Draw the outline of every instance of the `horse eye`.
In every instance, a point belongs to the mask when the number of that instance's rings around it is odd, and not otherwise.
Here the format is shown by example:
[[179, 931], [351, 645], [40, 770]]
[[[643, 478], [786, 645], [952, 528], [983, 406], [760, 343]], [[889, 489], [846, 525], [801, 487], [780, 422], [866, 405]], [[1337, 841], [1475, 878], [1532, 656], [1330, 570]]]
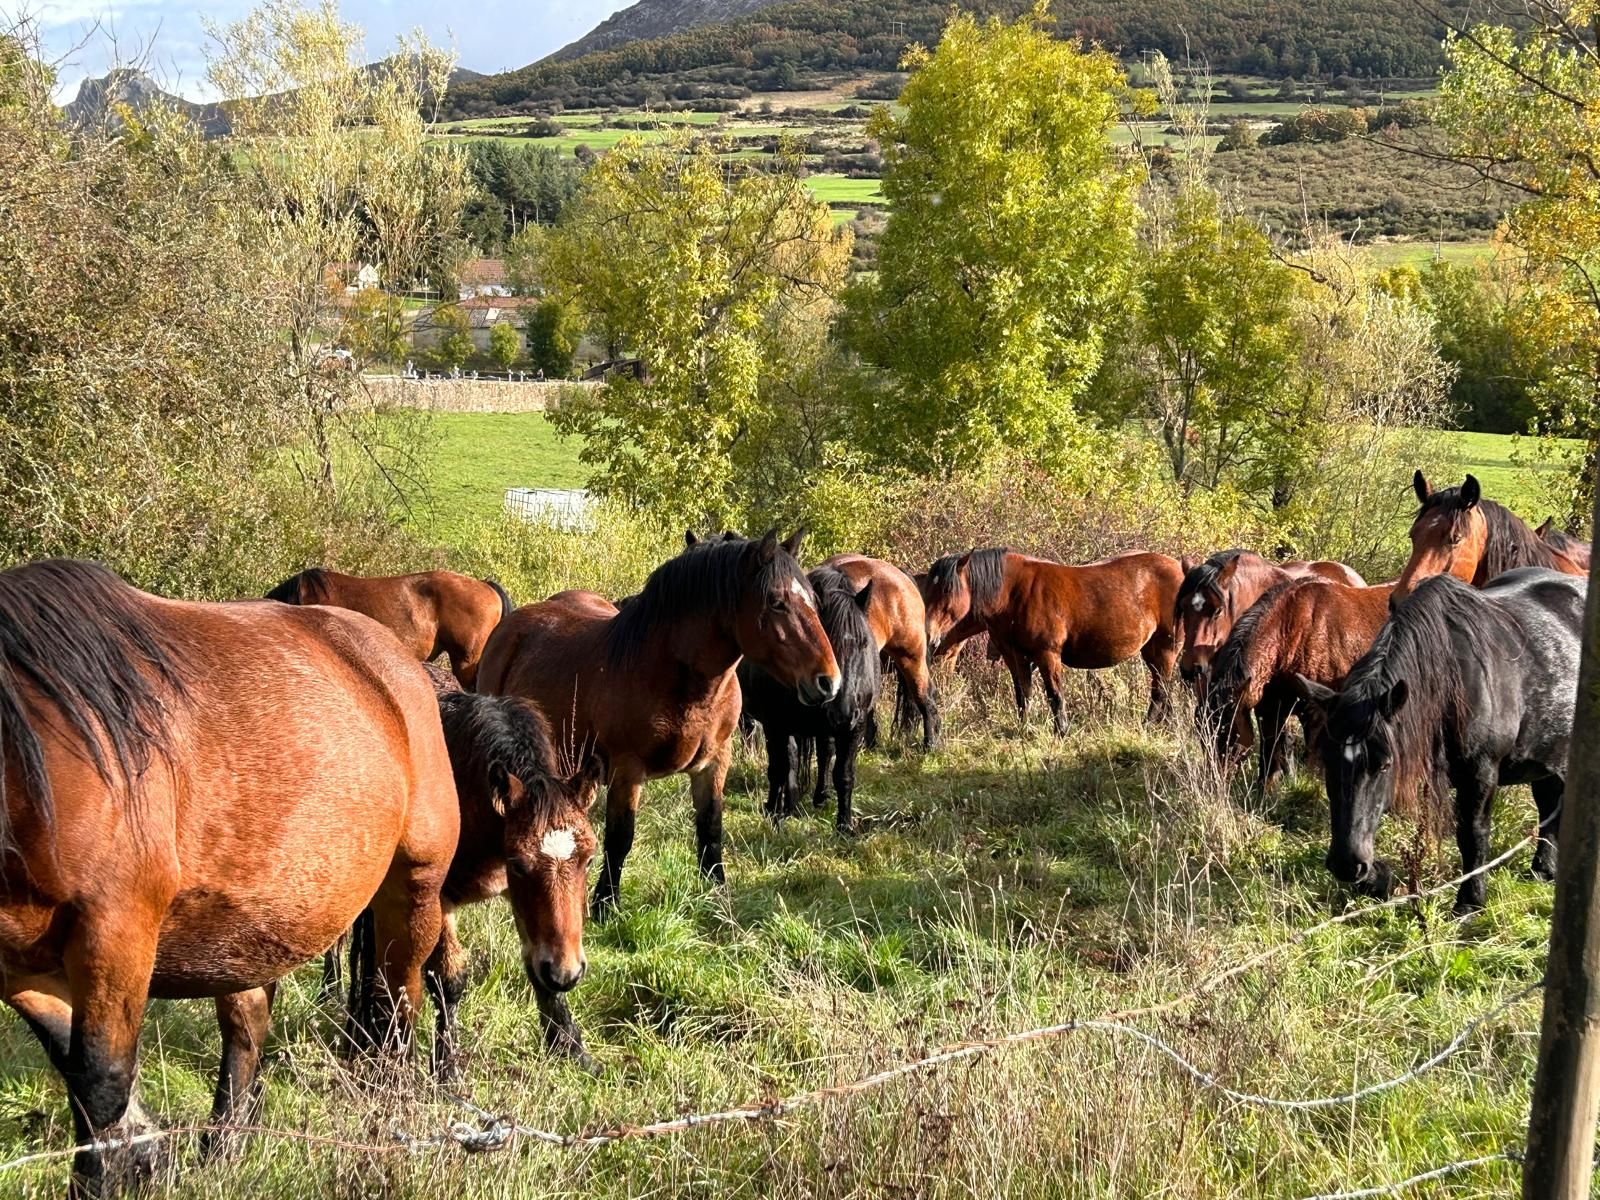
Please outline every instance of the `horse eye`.
[[779, 613], [785, 613], [790, 609], [787, 603], [783, 598], [778, 598], [771, 601], [769, 606], [772, 611]]

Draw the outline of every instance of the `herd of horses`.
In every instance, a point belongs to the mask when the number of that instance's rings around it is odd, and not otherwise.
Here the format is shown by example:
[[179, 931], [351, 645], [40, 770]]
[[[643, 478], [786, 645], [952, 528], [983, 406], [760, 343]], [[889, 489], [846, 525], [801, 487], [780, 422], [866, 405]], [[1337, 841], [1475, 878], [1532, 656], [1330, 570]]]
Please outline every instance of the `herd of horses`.
[[[850, 832], [857, 755], [874, 741], [881, 676], [898, 680], [898, 724], [931, 749], [942, 734], [932, 667], [981, 633], [1011, 674], [1020, 719], [1038, 675], [1059, 733], [1068, 730], [1063, 673], [1142, 659], [1150, 677], [1150, 720], [1169, 710], [1174, 670], [1192, 689], [1205, 740], [1226, 763], [1256, 749], [1261, 788], [1287, 767], [1288, 723], [1297, 715], [1325, 778], [1331, 811], [1330, 871], [1368, 893], [1388, 894], [1393, 872], [1373, 852], [1380, 817], [1421, 797], [1420, 815], [1454, 823], [1465, 869], [1487, 862], [1490, 806], [1500, 784], [1530, 783], [1540, 816], [1535, 873], [1551, 877], [1575, 698], [1589, 547], [1546, 527], [1537, 533], [1467, 482], [1435, 492], [1418, 472], [1412, 556], [1397, 580], [1373, 587], [1338, 562], [1276, 562], [1236, 549], [1198, 563], [1140, 551], [1074, 567], [993, 547], [947, 556], [915, 576], [884, 560], [843, 554], [805, 571], [799, 537], [693, 536], [629, 598], [571, 590], [519, 609], [496, 584], [442, 571], [380, 580], [309, 569], [272, 590], [266, 602], [190, 603], [146, 595], [96, 564], [49, 560], [0, 571], [0, 984], [65, 1082], [80, 1144], [71, 1188], [95, 1195], [154, 1169], [157, 1152], [136, 1093], [138, 1033], [148, 998], [214, 998], [223, 1044], [208, 1150], [251, 1119], [260, 1098], [259, 1068], [277, 980], [320, 953], [332, 988], [348, 940], [347, 1046], [351, 1054], [403, 1056], [426, 995], [435, 1005], [434, 1069], [444, 1079], [460, 1071], [454, 1015], [467, 980], [454, 916], [462, 906], [507, 897], [548, 1049], [592, 1067], [565, 997], [584, 975], [584, 919], [615, 908], [645, 783], [669, 775], [689, 776], [701, 872], [723, 881], [723, 797], [737, 728], [761, 729], [768, 755], [767, 812], [776, 820], [798, 813], [803, 767], [816, 755], [814, 802], [824, 804], [831, 771], [838, 829]], [[1485, 903], [1481, 874], [1462, 885], [1456, 907], [1464, 915]], [[603, 843], [590, 823], [591, 799], [606, 787]]]

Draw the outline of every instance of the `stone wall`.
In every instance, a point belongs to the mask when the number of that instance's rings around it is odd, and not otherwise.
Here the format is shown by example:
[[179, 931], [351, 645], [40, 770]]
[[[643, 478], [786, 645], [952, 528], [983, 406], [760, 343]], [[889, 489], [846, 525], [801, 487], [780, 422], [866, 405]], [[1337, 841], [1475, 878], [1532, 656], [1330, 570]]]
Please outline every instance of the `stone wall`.
[[400, 376], [368, 376], [365, 381], [374, 400], [380, 404], [444, 412], [477, 412], [510, 413], [541, 412], [559, 405], [562, 392], [569, 389], [591, 389], [601, 385], [594, 383], [554, 382], [509, 382], [502, 380], [437, 379], [426, 380], [406, 379]]

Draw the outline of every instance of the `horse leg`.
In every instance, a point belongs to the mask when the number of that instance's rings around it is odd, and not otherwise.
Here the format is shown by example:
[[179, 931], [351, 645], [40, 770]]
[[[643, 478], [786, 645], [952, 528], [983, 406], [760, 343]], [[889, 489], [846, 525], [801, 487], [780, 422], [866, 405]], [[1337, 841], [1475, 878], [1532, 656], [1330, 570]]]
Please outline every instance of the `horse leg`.
[[925, 654], [920, 657], [912, 653], [896, 663], [896, 671], [899, 682], [899, 697], [908, 730], [920, 718], [923, 750], [931, 750], [938, 743], [939, 725], [931, 673]]
[[324, 953], [322, 981], [318, 997], [324, 1003], [334, 1000], [339, 994], [343, 986], [342, 971], [342, 960], [346, 945], [351, 935], [351, 931], [346, 929]]
[[1258, 770], [1257, 793], [1264, 797], [1276, 779], [1286, 771], [1288, 752], [1288, 722], [1292, 705], [1272, 693], [1270, 688], [1255, 711], [1260, 733], [1258, 753]]
[[1150, 699], [1145, 718], [1147, 723], [1164, 718], [1170, 706], [1170, 682], [1176, 663], [1178, 652], [1172, 631], [1164, 627], [1158, 627], [1157, 631], [1142, 649], [1141, 654], [1149, 672], [1151, 681]]
[[435, 1033], [431, 1055], [431, 1064], [435, 1080], [446, 1085], [457, 1083], [461, 1075], [458, 1029], [458, 1008], [467, 988], [466, 955], [459, 941], [455, 911], [447, 905], [443, 907], [440, 937], [424, 967], [425, 985], [435, 1009]]
[[586, 1050], [581, 1033], [573, 1017], [565, 994], [548, 991], [535, 982], [534, 991], [540, 1015], [542, 1030], [547, 1050], [554, 1055], [571, 1059], [576, 1065], [592, 1075], [600, 1074], [599, 1066]]
[[1012, 677], [1020, 727], [1025, 730], [1027, 721], [1027, 709], [1032, 687], [1032, 666], [1029, 661], [1007, 648], [1001, 648], [991, 637], [991, 647], [998, 651]]
[[816, 751], [816, 777], [813, 798], [814, 807], [820, 808], [827, 803], [827, 781], [832, 757], [835, 749], [833, 738], [824, 733], [815, 739]]
[[856, 771], [856, 762], [861, 745], [858, 732], [850, 731], [837, 736], [837, 756], [833, 770], [834, 783], [838, 801], [836, 816], [836, 828], [839, 833], [850, 834], [854, 832], [853, 799]]
[[730, 759], [730, 744], [726, 743], [719, 748], [711, 761], [690, 776], [695, 815], [699, 863], [702, 875], [718, 886], [725, 882], [722, 849], [724, 787]]
[[600, 919], [616, 908], [623, 866], [634, 841], [636, 817], [642, 789], [642, 779], [634, 775], [614, 772], [607, 789], [603, 862], [591, 903], [591, 913]]
[[1557, 870], [1557, 843], [1564, 792], [1564, 781], [1557, 778], [1547, 778], [1534, 783], [1531, 788], [1540, 819], [1539, 838], [1531, 869], [1534, 877], [1547, 881], [1554, 881]]
[[765, 813], [776, 825], [783, 817], [785, 796], [794, 771], [791, 762], [793, 739], [786, 736], [778, 736], [767, 730], [765, 737], [767, 748], [767, 774], [768, 786]]
[[[1462, 874], [1470, 873], [1488, 860], [1490, 843], [1490, 815], [1496, 782], [1493, 775], [1480, 771], [1471, 778], [1457, 781], [1456, 786], [1457, 809], [1457, 840], [1462, 862]], [[1453, 913], [1459, 917], [1468, 916], [1484, 907], [1486, 902], [1486, 877], [1480, 873], [1460, 885]]]
[[800, 813], [799, 796], [805, 782], [805, 773], [810, 767], [810, 757], [812, 753], [812, 740], [804, 737], [790, 738], [786, 745], [788, 770], [784, 780], [784, 788], [781, 800], [781, 815], [785, 817], [798, 817]]
[[211, 1118], [212, 1127], [201, 1140], [202, 1158], [218, 1157], [226, 1153], [235, 1140], [235, 1130], [240, 1126], [253, 1123], [258, 1117], [263, 1096], [260, 1073], [264, 1045], [271, 1025], [271, 1011], [276, 985], [275, 981], [260, 988], [218, 997], [215, 1003], [222, 1044], [222, 1053]]
[[1064, 669], [1059, 653], [1052, 651], [1046, 651], [1039, 654], [1037, 660], [1043, 684], [1052, 714], [1054, 733], [1059, 737], [1065, 737], [1069, 731], [1070, 724], [1065, 715], [1062, 688], [1064, 677]]
[[448, 862], [438, 864], [397, 861], [370, 904], [373, 955], [376, 966], [375, 978], [368, 980], [361, 1004], [350, 1014], [349, 1025], [355, 1045], [363, 1051], [375, 1051], [398, 1060], [412, 1047], [415, 1021], [424, 997], [423, 965], [439, 942], [443, 918], [439, 892]]

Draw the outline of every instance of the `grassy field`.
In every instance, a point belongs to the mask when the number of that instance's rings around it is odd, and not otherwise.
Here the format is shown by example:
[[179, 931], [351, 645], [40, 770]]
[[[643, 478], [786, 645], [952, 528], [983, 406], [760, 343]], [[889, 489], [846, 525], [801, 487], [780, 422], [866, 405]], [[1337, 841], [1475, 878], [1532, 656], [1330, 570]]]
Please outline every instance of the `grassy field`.
[[1488, 241], [1434, 243], [1422, 242], [1375, 243], [1366, 249], [1374, 264], [1380, 267], [1408, 266], [1424, 269], [1439, 261], [1461, 266], [1487, 260], [1495, 254], [1495, 245]]
[[806, 179], [807, 186], [817, 198], [831, 205], [844, 206], [872, 203], [882, 204], [884, 199], [881, 180], [866, 178], [851, 178], [846, 176], [829, 174], [813, 174]]

